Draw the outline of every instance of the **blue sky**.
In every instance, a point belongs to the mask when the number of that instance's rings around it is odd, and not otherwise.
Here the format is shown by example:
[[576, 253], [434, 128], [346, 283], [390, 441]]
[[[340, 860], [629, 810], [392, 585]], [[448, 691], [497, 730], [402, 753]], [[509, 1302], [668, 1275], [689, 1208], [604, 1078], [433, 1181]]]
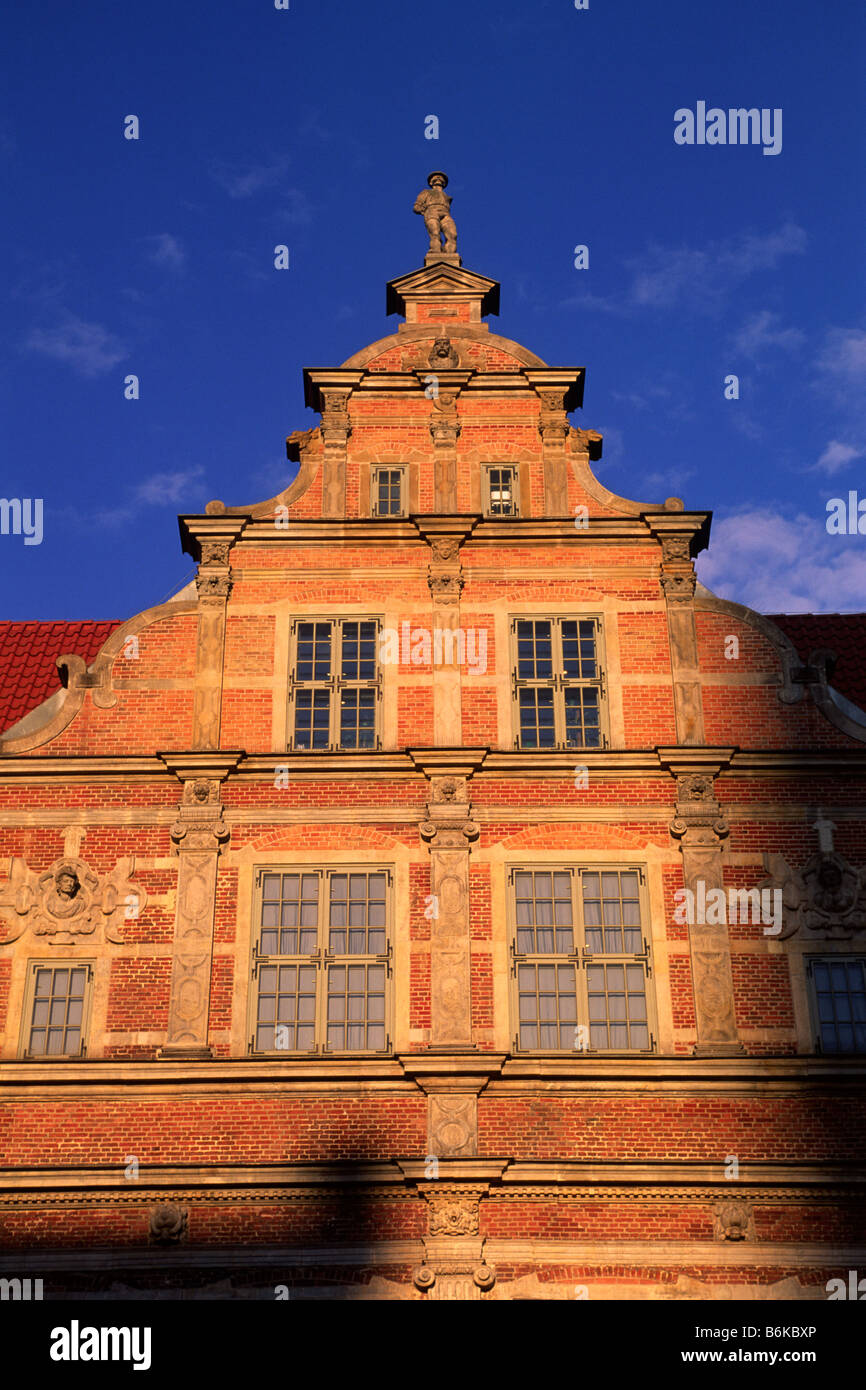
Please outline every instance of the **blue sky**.
[[[866, 537], [827, 535], [827, 500], [866, 488], [866, 325], [863, 266], [866, 139], [866, 10], [858, 0], [734, 0], [713, 7], [688, 0], [595, 0], [582, 12], [570, 0], [329, 3], [295, 0], [285, 12], [268, 0], [68, 4], [52, 0], [5, 16], [0, 161], [4, 186], [0, 496], [45, 499], [42, 545], [0, 535], [0, 617], [124, 618], [169, 596], [192, 572], [179, 547], [176, 513], [201, 511], [214, 496], [236, 505], [270, 496], [286, 483], [285, 434], [316, 422], [302, 402], [302, 367], [335, 365], [397, 325], [383, 313], [386, 281], [421, 264], [426, 240], [411, 203], [433, 167], [448, 171], [463, 263], [502, 282], [501, 313], [490, 328], [525, 343], [551, 364], [587, 367], [585, 403], [574, 422], [606, 435], [599, 475], [616, 492], [653, 502], [672, 494], [715, 512], [711, 550], [698, 572], [716, 591], [769, 612], [866, 610]], [[780, 154], [751, 145], [676, 145], [674, 111], [706, 105], [783, 110]], [[275, 244], [290, 246], [291, 269], [273, 269]], [[123, 399], [126, 374], [140, 376], [140, 400]], [[140, 117], [140, 140], [122, 138], [126, 115]], [[589, 269], [574, 269], [574, 245], [589, 246]], [[739, 376], [739, 400], [724, 399], [726, 375]], [[439, 116], [439, 141], [424, 139], [427, 115]]]

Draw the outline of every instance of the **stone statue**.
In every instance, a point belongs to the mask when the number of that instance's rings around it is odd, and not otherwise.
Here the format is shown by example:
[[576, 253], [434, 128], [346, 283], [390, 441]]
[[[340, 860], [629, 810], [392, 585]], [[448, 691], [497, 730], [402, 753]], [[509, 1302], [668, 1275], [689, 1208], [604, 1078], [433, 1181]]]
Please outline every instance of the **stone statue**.
[[[456, 253], [457, 247], [456, 242], [457, 228], [450, 214], [451, 198], [443, 191], [449, 182], [447, 177], [442, 171], [434, 171], [427, 177], [428, 189], [422, 190], [414, 204], [414, 212], [423, 216], [425, 225], [430, 237], [430, 254]], [[440, 238], [444, 240], [444, 247], [441, 243]]]

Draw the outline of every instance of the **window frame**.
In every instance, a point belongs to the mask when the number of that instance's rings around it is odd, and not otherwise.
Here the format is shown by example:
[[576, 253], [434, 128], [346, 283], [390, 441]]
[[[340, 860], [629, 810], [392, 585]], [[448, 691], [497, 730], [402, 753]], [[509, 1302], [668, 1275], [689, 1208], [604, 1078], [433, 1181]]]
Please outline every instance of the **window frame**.
[[[408, 514], [407, 481], [408, 471], [406, 463], [379, 463], [371, 465], [370, 516], [380, 519], [390, 519], [405, 518]], [[397, 472], [399, 476], [399, 510], [392, 512], [379, 512], [379, 475], [384, 472]]]
[[[247, 1056], [261, 1058], [319, 1058], [390, 1057], [394, 1055], [394, 981], [393, 958], [395, 871], [394, 864], [340, 864], [291, 862], [256, 864], [253, 869], [252, 892], [253, 896], [250, 981], [247, 1017]], [[263, 965], [312, 966], [316, 971], [315, 992], [314, 1043], [312, 1048], [257, 1048], [258, 1012], [260, 971]], [[328, 1042], [328, 988], [330, 967], [351, 964], [368, 966], [374, 964], [384, 967], [384, 1045], [382, 1049], [360, 1048], [333, 1049]], [[263, 928], [262, 916], [264, 877], [269, 874], [315, 875], [319, 878], [318, 919], [316, 926], [317, 944], [315, 951], [295, 954], [262, 953], [258, 950]], [[335, 875], [367, 874], [385, 874], [385, 952], [331, 952], [329, 948], [330, 916], [330, 882]]]
[[[609, 716], [607, 696], [606, 661], [603, 618], [599, 612], [583, 613], [530, 613], [509, 615], [511, 699], [514, 747], [520, 751], [532, 753], [599, 751], [610, 747]], [[599, 744], [573, 744], [565, 742], [566, 724], [565, 688], [597, 688], [599, 719]], [[532, 688], [553, 690], [554, 742], [547, 744], [524, 744], [522, 738], [519, 690]], [[551, 626], [552, 648], [552, 675], [548, 678], [519, 676], [519, 626], [521, 622], [549, 622]], [[562, 626], [564, 622], [592, 622], [594, 626], [597, 676], [593, 678], [567, 676], [565, 671], [562, 642]]]
[[[88, 1043], [94, 989], [95, 965], [93, 960], [50, 959], [36, 958], [28, 961], [22, 1008], [22, 1018], [18, 1054], [20, 1060], [36, 1063], [74, 1061], [87, 1059]], [[61, 970], [84, 969], [85, 977], [79, 1047], [78, 1053], [34, 1053], [30, 1051], [30, 1039], [34, 1024], [33, 1015], [36, 999], [36, 979], [40, 969]]]
[[[382, 701], [383, 697], [382, 668], [379, 658], [379, 639], [382, 628], [382, 619], [380, 615], [366, 613], [341, 617], [318, 614], [297, 614], [290, 621], [289, 644], [287, 751], [308, 754], [359, 753], [382, 750]], [[371, 678], [342, 677], [343, 625], [354, 622], [375, 624], [375, 675]], [[341, 696], [345, 690], [374, 690], [373, 741], [368, 745], [344, 745], [341, 741]], [[330, 629], [330, 675], [323, 679], [299, 680], [297, 676], [299, 632], [300, 625], [307, 624], [327, 624]], [[314, 727], [312, 712], [310, 726], [311, 746], [305, 747], [296, 742], [298, 693], [306, 690], [328, 692], [328, 742], [322, 747], [312, 746]], [[311, 697], [311, 707], [316, 702]]]
[[[489, 519], [498, 520], [521, 516], [520, 505], [520, 476], [519, 465], [507, 462], [500, 463], [494, 462], [483, 464], [483, 504], [484, 516]], [[511, 496], [512, 500], [512, 509], [508, 512], [494, 512], [492, 498], [492, 471], [508, 469], [512, 476]]]
[[[658, 1057], [659, 1037], [647, 871], [645, 864], [622, 861], [613, 863], [575, 862], [535, 862], [516, 861], [505, 864], [509, 965], [509, 1034], [514, 1055], [524, 1057], [544, 1056], [629, 1057]], [[588, 967], [601, 965], [642, 965], [648, 1041], [647, 1048], [605, 1048], [592, 1045], [588, 1031], [586, 1047], [523, 1047], [520, 1040], [519, 989], [519, 968], [521, 964], [537, 967], [541, 964], [570, 965], [574, 968], [576, 1012], [574, 1031], [583, 1026], [589, 1030], [592, 1022], [589, 1016]], [[601, 952], [588, 950], [581, 875], [605, 873], [633, 873], [637, 874], [642, 952]], [[573, 950], [569, 952], [518, 951], [516, 876], [519, 872], [568, 874], [571, 879]]]
[[866, 987], [866, 953], [844, 951], [803, 955], [807, 986], [808, 1005], [814, 1055], [836, 1058], [854, 1058], [866, 1056], [866, 1045], [861, 1049], [827, 1051], [823, 1045], [821, 1024], [814, 970], [815, 965], [822, 964], [830, 966], [841, 962], [845, 964], [858, 963], [861, 967]]

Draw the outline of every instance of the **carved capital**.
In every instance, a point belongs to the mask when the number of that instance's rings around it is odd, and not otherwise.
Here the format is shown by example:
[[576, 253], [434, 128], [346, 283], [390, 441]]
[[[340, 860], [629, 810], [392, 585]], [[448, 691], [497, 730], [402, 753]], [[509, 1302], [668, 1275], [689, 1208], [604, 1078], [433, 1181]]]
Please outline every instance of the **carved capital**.
[[431, 1236], [469, 1236], [478, 1234], [479, 1226], [479, 1208], [480, 1194], [452, 1188], [436, 1191], [425, 1190], [424, 1195], [428, 1204], [428, 1231]]
[[217, 600], [221, 603], [226, 601], [231, 592], [233, 584], [230, 570], [220, 571], [200, 568], [196, 576], [196, 587], [199, 600]]
[[345, 391], [322, 389], [323, 409], [321, 420], [321, 432], [325, 445], [345, 447], [352, 430], [347, 409], [350, 393]]
[[458, 825], [449, 822], [433, 821], [429, 820], [421, 823], [419, 828], [422, 839], [436, 849], [465, 849], [480, 836], [480, 828], [477, 823], [467, 820]]
[[445, 604], [458, 604], [464, 583], [462, 573], [438, 574], [428, 570], [428, 586], [434, 601]]
[[231, 547], [231, 542], [223, 540], [203, 540], [201, 544], [201, 556], [200, 567], [206, 567], [215, 566], [228, 567]]
[[660, 581], [663, 592], [668, 602], [679, 603], [690, 602], [694, 596], [696, 585], [696, 576], [693, 570], [685, 571], [669, 571], [661, 570]]
[[687, 566], [691, 566], [690, 542], [688, 536], [673, 536], [665, 535], [661, 537], [662, 553], [662, 560], [664, 565], [676, 563], [683, 564]]
[[433, 419], [430, 424], [430, 433], [435, 445], [452, 446], [461, 433], [462, 427], [459, 421], [446, 419]]

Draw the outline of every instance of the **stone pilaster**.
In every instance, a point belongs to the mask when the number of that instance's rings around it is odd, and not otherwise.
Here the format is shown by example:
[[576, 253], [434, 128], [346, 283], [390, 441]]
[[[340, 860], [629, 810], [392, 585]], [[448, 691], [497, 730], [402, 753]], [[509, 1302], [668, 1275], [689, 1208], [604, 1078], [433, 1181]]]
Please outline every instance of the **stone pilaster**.
[[218, 857], [230, 834], [222, 818], [221, 783], [243, 755], [239, 753], [208, 754], [161, 754], [163, 761], [184, 783], [177, 819], [169, 831], [178, 859], [178, 875], [167, 1042], [158, 1054], [163, 1060], [208, 1058], [213, 1055], [208, 1042], [208, 1026]]
[[[700, 757], [688, 761], [688, 750], [680, 749], [681, 757], [670, 756], [670, 749], [660, 753], [663, 762], [676, 776], [676, 814], [670, 825], [671, 835], [679, 842], [682, 855], [684, 886], [693, 893], [693, 902], [704, 901], [707, 890], [724, 887], [723, 846], [730, 830], [714, 792], [714, 779], [721, 766], [730, 760], [734, 750], [702, 750]], [[697, 1032], [696, 1056], [738, 1055], [743, 1052], [735, 1021], [730, 945], [727, 924], [710, 924], [696, 920], [688, 927]]]
[[666, 602], [672, 671], [677, 738], [680, 744], [696, 745], [704, 742], [704, 723], [694, 607], [696, 576], [690, 550], [690, 531], [682, 534], [667, 534], [662, 536], [662, 560], [660, 580]]
[[431, 399], [430, 432], [433, 441], [434, 461], [434, 514], [452, 514], [458, 511], [456, 442], [462, 432], [457, 407], [459, 386], [447, 390], [442, 375], [437, 377], [437, 388]]
[[464, 582], [459, 550], [462, 535], [442, 535], [431, 539], [432, 560], [428, 568], [428, 581], [432, 602], [432, 631], [435, 645], [437, 630], [440, 634], [440, 651], [434, 650], [433, 681], [434, 737], [436, 742], [449, 747], [459, 746], [462, 740], [461, 676], [457, 635], [460, 624], [460, 596]]
[[232, 589], [232, 574], [229, 562], [231, 546], [243, 528], [236, 518], [215, 517], [200, 520], [193, 541], [199, 560], [196, 582], [198, 597], [198, 622], [193, 720], [193, 748], [203, 750], [217, 750], [220, 742], [222, 692], [227, 602]]
[[566, 395], [563, 390], [539, 391], [541, 408], [538, 426], [542, 441], [544, 492], [544, 510], [546, 516], [564, 516], [568, 514], [566, 443], [570, 431], [566, 413]]
[[472, 1047], [470, 950], [469, 861], [470, 845], [478, 838], [479, 828], [472, 820], [466, 780], [463, 776], [432, 776], [430, 798], [427, 804], [427, 818], [420, 826], [421, 837], [430, 847], [431, 865], [430, 891], [434, 901], [434, 914], [431, 920], [431, 1048], [464, 1050]]
[[324, 448], [323, 457], [323, 516], [330, 518], [341, 518], [346, 516], [346, 490], [347, 444], [351, 431], [348, 412], [349, 392], [322, 388], [323, 410], [321, 420], [321, 430]]

